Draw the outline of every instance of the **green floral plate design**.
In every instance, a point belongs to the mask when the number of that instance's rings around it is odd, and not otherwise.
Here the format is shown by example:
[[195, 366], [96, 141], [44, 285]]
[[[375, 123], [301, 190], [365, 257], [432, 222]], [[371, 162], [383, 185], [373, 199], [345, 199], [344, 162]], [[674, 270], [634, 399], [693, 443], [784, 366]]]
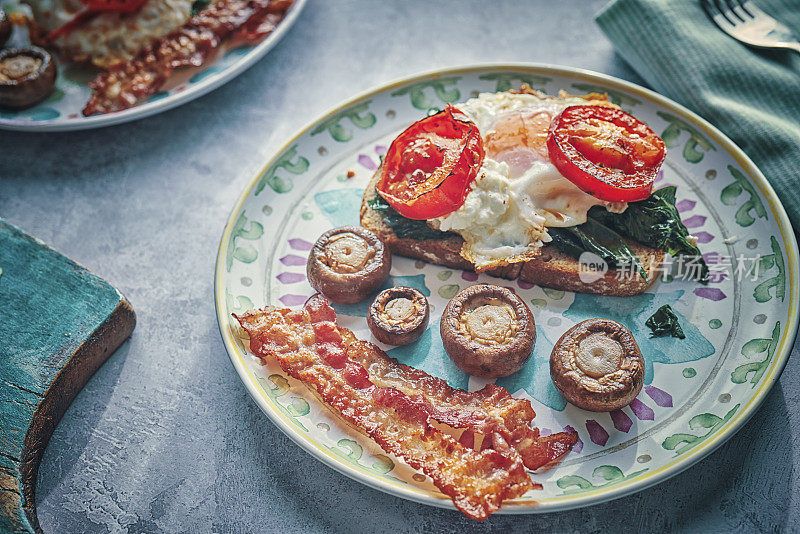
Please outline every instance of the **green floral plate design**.
[[[676, 103], [635, 85], [600, 74], [562, 67], [522, 64], [465, 67], [421, 75], [372, 90], [331, 111], [287, 142], [252, 180], [235, 205], [222, 237], [216, 267], [215, 296], [221, 333], [234, 366], [254, 400], [280, 429], [318, 460], [363, 483], [401, 497], [436, 506], [453, 506], [426, 478], [345, 425], [300, 384], [289, 378], [273, 362], [263, 365], [247, 351], [248, 341], [230, 314], [267, 304], [298, 308], [313, 292], [305, 277], [306, 256], [313, 242], [326, 228], [357, 223], [362, 191], [396, 134], [428, 112], [486, 91], [507, 90], [524, 82], [553, 94], [562, 89], [575, 93], [602, 92], [652, 126], [668, 142], [668, 156], [657, 186], [678, 185], [677, 207], [712, 268], [712, 280], [706, 287], [682, 279], [674, 271], [656, 282], [644, 295], [624, 298], [575, 294], [453, 270], [396, 256], [388, 284], [420, 288], [432, 304], [431, 325], [417, 343], [404, 347], [383, 347], [395, 358], [447, 380], [453, 386], [475, 390], [487, 383], [458, 371], [442, 349], [438, 324], [444, 305], [460, 289], [481, 280], [509, 285], [530, 305], [537, 322], [537, 339], [532, 358], [518, 373], [496, 381], [514, 394], [530, 399], [537, 413], [536, 423], [544, 433], [570, 428], [578, 432], [580, 443], [554, 469], [531, 475], [545, 487], [506, 504], [501, 512], [532, 513], [574, 508], [626, 495], [657, 483], [692, 465], [724, 442], [753, 414], [785, 366], [798, 324], [798, 248], [786, 214], [762, 174], [738, 148], [711, 125]], [[597, 316], [618, 320], [633, 330], [646, 360], [645, 388], [631, 406], [609, 413], [588, 413], [566, 403], [550, 381], [548, 362], [553, 343], [574, 323]], [[678, 315], [687, 339], [650, 338], [644, 322], [662, 304], [670, 304]], [[342, 324], [367, 340], [366, 303], [336, 307]]]
[[[124, 123], [156, 114], [173, 108], [202, 96], [228, 82], [243, 72], [264, 56], [285, 34], [294, 23], [308, 0], [295, 0], [293, 5], [273, 33], [255, 46], [245, 46], [223, 51], [217, 59], [200, 69], [186, 70], [175, 74], [168, 89], [157, 93], [131, 109], [102, 115], [84, 117], [81, 112], [91, 93], [88, 84], [95, 76], [95, 71], [86, 67], [69, 64], [60, 64], [54, 93], [45, 101], [29, 109], [16, 111], [0, 108], [0, 129], [23, 131], [70, 131], [96, 128]], [[16, 29], [8, 46], [27, 46], [29, 42], [24, 31]], [[3, 5], [7, 11], [17, 9], [13, 0]]]

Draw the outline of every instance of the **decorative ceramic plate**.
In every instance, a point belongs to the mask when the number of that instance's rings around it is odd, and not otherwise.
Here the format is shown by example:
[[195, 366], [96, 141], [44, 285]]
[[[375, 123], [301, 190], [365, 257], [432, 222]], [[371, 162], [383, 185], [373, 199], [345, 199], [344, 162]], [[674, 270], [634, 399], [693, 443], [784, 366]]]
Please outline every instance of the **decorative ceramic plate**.
[[[123, 111], [86, 117], [81, 113], [91, 93], [88, 84], [99, 71], [80, 65], [59, 63], [58, 75], [54, 92], [49, 98], [34, 107], [19, 111], [11, 111], [0, 107], [0, 129], [23, 131], [65, 131], [91, 129], [128, 122], [168, 110], [202, 96], [228, 82], [246, 70], [266, 54], [284, 35], [295, 22], [307, 0], [296, 0], [275, 30], [262, 41], [254, 46], [247, 45], [221, 51], [213, 61], [198, 69], [182, 69], [174, 73], [165, 88], [134, 107]], [[27, 36], [16, 30], [8, 46], [28, 46]]]
[[[406, 347], [384, 347], [392, 357], [447, 380], [452, 386], [473, 390], [486, 384], [458, 370], [443, 351], [438, 322], [447, 301], [460, 289], [480, 281], [511, 286], [533, 310], [538, 334], [532, 358], [519, 372], [496, 381], [514, 395], [530, 399], [537, 414], [535, 423], [545, 434], [572, 427], [581, 438], [575, 447], [554, 469], [531, 476], [545, 487], [505, 504], [501, 512], [546, 512], [593, 504], [635, 492], [669, 478], [704, 457], [730, 437], [753, 414], [779, 376], [792, 347], [798, 320], [798, 249], [790, 223], [772, 188], [747, 156], [714, 127], [680, 105], [636, 85], [596, 73], [545, 65], [470, 66], [417, 76], [370, 91], [326, 114], [289, 141], [252, 181], [237, 201], [223, 234], [216, 267], [215, 296], [221, 332], [231, 360], [252, 397], [276, 425], [313, 456], [354, 479], [394, 495], [437, 506], [453, 507], [429, 480], [342, 423], [301, 384], [286, 376], [275, 363], [264, 366], [246, 350], [248, 340], [230, 314], [269, 304], [297, 308], [313, 293], [305, 275], [307, 253], [318, 236], [328, 228], [359, 223], [359, 208], [363, 190], [395, 135], [428, 112], [484, 92], [503, 91], [525, 82], [552, 95], [563, 89], [573, 93], [601, 92], [661, 133], [670, 150], [656, 187], [678, 185], [677, 207], [712, 269], [712, 282], [705, 286], [683, 279], [675, 266], [642, 295], [620, 298], [568, 293], [451, 269], [395, 256], [389, 284], [415, 287], [428, 296], [431, 304], [431, 325], [419, 341]], [[597, 316], [622, 322], [634, 333], [646, 361], [645, 387], [632, 405], [610, 413], [589, 413], [566, 403], [551, 382], [548, 362], [553, 343], [573, 324]], [[650, 337], [644, 321], [662, 304], [670, 304], [678, 314], [687, 339]], [[372, 339], [364, 319], [369, 301], [355, 305], [335, 306], [341, 323], [364, 339]]]

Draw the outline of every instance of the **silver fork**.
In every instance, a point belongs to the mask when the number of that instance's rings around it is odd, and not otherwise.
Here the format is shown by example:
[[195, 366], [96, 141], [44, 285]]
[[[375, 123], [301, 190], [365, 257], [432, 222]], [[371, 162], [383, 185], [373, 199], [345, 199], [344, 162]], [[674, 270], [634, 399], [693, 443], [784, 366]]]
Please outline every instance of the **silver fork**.
[[787, 27], [755, 6], [751, 0], [701, 0], [703, 6], [707, 13], [719, 28], [732, 37], [748, 45], [760, 48], [772, 48], [789, 49], [800, 52], [800, 43], [796, 35]]

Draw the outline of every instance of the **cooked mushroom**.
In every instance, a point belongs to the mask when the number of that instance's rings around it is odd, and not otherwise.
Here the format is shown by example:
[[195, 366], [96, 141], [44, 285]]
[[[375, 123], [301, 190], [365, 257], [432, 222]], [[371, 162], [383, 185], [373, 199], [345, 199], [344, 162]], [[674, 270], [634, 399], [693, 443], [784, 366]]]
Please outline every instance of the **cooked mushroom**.
[[552, 350], [550, 361], [550, 369], [553, 382], [567, 401], [580, 408], [592, 411], [612, 411], [628, 405], [640, 392], [644, 378], [644, 361], [637, 343], [629, 330], [617, 322], [604, 319], [589, 319], [576, 325], [563, 334]]
[[0, 52], [0, 106], [15, 109], [20, 109], [29, 107], [41, 101], [51, 94], [55, 86], [56, 72], [55, 61], [49, 53], [37, 47], [22, 49], [8, 49]]
[[307, 276], [312, 286], [332, 301], [338, 303], [355, 303], [363, 300], [373, 293], [387, 278], [391, 267], [391, 254], [389, 250], [377, 236], [370, 231], [358, 226], [346, 226], [325, 232], [315, 243], [309, 255], [307, 266]]
[[536, 334], [533, 315], [523, 301], [510, 289], [492, 285], [480, 284], [463, 289], [452, 298], [444, 310], [440, 326], [444, 347], [450, 357], [459, 368], [472, 375], [490, 378], [507, 376], [519, 370], [530, 357]]
[[4, 10], [0, 9], [0, 47], [4, 46], [10, 37], [12, 30], [12, 24], [10, 20]]
[[377, 295], [370, 307], [367, 319], [367, 323], [375, 338], [387, 344], [400, 345], [407, 345], [417, 340], [426, 329], [429, 319], [429, 305], [425, 296], [418, 290], [408, 287], [395, 287], [384, 290]]

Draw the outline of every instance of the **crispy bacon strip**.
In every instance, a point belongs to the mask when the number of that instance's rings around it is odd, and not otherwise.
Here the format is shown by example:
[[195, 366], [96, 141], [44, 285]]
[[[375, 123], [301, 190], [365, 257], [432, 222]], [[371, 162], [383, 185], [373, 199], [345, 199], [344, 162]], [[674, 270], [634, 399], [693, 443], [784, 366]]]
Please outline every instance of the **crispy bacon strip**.
[[364, 367], [350, 358], [342, 333], [350, 331], [336, 327], [334, 311], [322, 301], [299, 312], [269, 307], [238, 316], [234, 315], [250, 336], [250, 349], [261, 358], [275, 358], [286, 373], [315, 389], [326, 403], [340, 413], [343, 418], [369, 435], [385, 450], [401, 458], [411, 466], [424, 472], [442, 492], [452, 498], [456, 507], [469, 517], [482, 520], [498, 509], [504, 500], [518, 497], [534, 487], [516, 450], [510, 446], [499, 432], [491, 432], [491, 448], [477, 452], [432, 426], [433, 418], [422, 395], [409, 395], [393, 387], [384, 387], [373, 383]]
[[84, 116], [123, 110], [133, 106], [141, 99], [157, 92], [176, 68], [187, 66], [201, 66], [226, 38], [232, 37], [244, 42], [254, 42], [263, 38], [272, 31], [292, 4], [293, 0], [218, 0], [193, 17], [182, 26], [156, 41], [150, 46], [142, 49], [135, 58], [115, 66], [95, 78], [89, 85], [93, 92], [83, 111]]
[[577, 441], [577, 434], [564, 432], [541, 437], [537, 428], [530, 428], [535, 415], [529, 400], [513, 398], [506, 389], [490, 383], [479, 391], [472, 393], [449, 386], [446, 381], [429, 375], [423, 371], [400, 363], [387, 355], [373, 344], [358, 339], [348, 330], [341, 329], [349, 357], [367, 369], [371, 380], [377, 385], [396, 388], [408, 395], [420, 395], [429, 400], [435, 411], [432, 415], [437, 421], [456, 428], [468, 428], [472, 433], [489, 434], [496, 431], [514, 448], [520, 453], [527, 468], [533, 470], [555, 461], [568, 453]]
[[[527, 468], [534, 470], [558, 460], [569, 452], [577, 441], [577, 432], [560, 432], [542, 438], [538, 428], [530, 428], [536, 414], [528, 400], [513, 398], [505, 388], [490, 384], [475, 393], [453, 388], [440, 378], [431, 376], [421, 370], [399, 363], [371, 343], [360, 340], [349, 330], [340, 329], [349, 357], [367, 369], [371, 382], [384, 387], [394, 387], [409, 395], [421, 395], [429, 402], [432, 417], [441, 423], [457, 428], [467, 428], [472, 434], [462, 435], [462, 440], [474, 444], [474, 433], [485, 434], [497, 432], [514, 448], [520, 453]], [[316, 309], [327, 301], [317, 293], [307, 303], [307, 308]]]

